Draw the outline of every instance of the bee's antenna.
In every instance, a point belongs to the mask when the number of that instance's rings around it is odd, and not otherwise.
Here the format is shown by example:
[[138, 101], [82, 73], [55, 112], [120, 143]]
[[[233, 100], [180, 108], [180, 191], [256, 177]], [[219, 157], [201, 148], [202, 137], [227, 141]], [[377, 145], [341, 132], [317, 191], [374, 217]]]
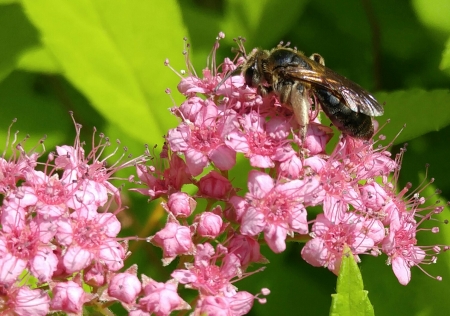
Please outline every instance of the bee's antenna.
[[234, 49], [234, 52], [240, 53], [244, 58], [247, 58], [247, 55], [245, 49], [244, 44], [246, 41], [247, 40], [243, 37], [239, 36], [236, 40], [236, 38], [232, 39], [237, 43], [238, 49]]

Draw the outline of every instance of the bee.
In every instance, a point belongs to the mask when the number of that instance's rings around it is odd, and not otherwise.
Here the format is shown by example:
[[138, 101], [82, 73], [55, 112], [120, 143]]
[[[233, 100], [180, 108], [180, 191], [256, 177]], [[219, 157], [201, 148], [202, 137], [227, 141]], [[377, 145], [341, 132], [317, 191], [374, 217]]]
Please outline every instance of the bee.
[[272, 92], [277, 96], [283, 105], [291, 108], [300, 127], [300, 134], [304, 137], [306, 133], [311, 105], [318, 105], [336, 127], [343, 133], [354, 137], [368, 140], [374, 135], [374, 129], [371, 117], [383, 115], [384, 109], [371, 94], [355, 83], [325, 66], [324, 59], [318, 54], [314, 54], [309, 58], [299, 51], [280, 44], [272, 50], [255, 49], [247, 56], [246, 60], [231, 76], [240, 72], [244, 77], [246, 84], [251, 87], [258, 88], [258, 92], [264, 96]]

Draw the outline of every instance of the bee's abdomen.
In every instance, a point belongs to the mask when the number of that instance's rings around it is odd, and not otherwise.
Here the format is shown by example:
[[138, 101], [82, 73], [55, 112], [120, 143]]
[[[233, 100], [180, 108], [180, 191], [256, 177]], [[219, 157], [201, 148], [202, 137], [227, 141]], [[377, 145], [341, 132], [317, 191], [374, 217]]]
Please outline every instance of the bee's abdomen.
[[320, 102], [322, 109], [336, 127], [344, 133], [353, 137], [365, 139], [370, 139], [374, 133], [374, 129], [372, 124], [372, 120], [370, 116], [360, 113], [352, 111], [343, 101], [343, 100], [334, 95], [330, 91], [323, 89], [319, 89], [315, 88], [315, 94]]

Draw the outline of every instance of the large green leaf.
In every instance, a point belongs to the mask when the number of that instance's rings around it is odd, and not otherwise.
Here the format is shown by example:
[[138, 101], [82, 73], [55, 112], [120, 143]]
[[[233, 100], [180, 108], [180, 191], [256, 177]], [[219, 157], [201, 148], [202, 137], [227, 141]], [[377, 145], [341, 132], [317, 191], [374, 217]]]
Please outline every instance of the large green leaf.
[[45, 46], [37, 46], [23, 53], [17, 63], [17, 69], [36, 72], [40, 72], [48, 74], [60, 74], [61, 70], [59, 65], [52, 54], [48, 50]]
[[308, 1], [304, 0], [300, 1], [291, 1], [287, 0], [277, 1], [266, 0], [262, 1], [243, 0], [230, 0], [226, 2], [225, 12], [226, 17], [222, 26], [223, 30], [233, 37], [242, 36], [246, 37], [249, 47], [259, 46], [266, 49], [271, 48], [266, 46], [281, 40], [287, 41], [289, 39], [283, 39], [284, 34], [297, 23]]
[[438, 90], [428, 91], [417, 89], [412, 90], [399, 91], [388, 93], [377, 93], [376, 96], [378, 101], [385, 104], [384, 108], [385, 112], [384, 116], [377, 119], [382, 126], [388, 118], [391, 122], [382, 128], [381, 134], [385, 134], [390, 141], [402, 128], [406, 123], [406, 127], [396, 139], [394, 143], [397, 144], [413, 139], [432, 131], [437, 131], [450, 124], [450, 111], [449, 107], [450, 101], [450, 90]]
[[440, 64], [440, 68], [448, 73], [450, 73], [450, 37], [447, 41], [445, 49], [444, 48], [442, 59]]
[[413, 0], [412, 3], [417, 15], [422, 22], [429, 27], [438, 30], [442, 32], [450, 32], [450, 21], [449, 17], [450, 9], [450, 2], [447, 0]]
[[175, 1], [166, 1], [158, 5], [151, 1], [129, 0], [112, 1], [106, 0], [53, 1], [49, 0], [24, 0], [23, 5], [28, 16], [41, 33], [42, 40], [61, 66], [67, 79], [82, 92], [105, 118], [118, 126], [129, 135], [144, 142], [160, 141], [161, 137], [174, 122], [172, 116], [168, 114], [167, 108], [171, 106], [171, 101], [164, 93], [165, 88], [176, 84], [176, 76], [163, 65], [164, 59], [174, 55], [174, 51], [179, 52], [183, 37], [187, 33], [182, 24], [179, 10]]
[[344, 251], [337, 283], [337, 294], [332, 294], [332, 303], [330, 311], [330, 315], [335, 316], [361, 316], [374, 315], [374, 311], [372, 306], [368, 297], [368, 292], [364, 290], [362, 277], [358, 267], [350, 250], [347, 246]]
[[18, 60], [23, 52], [39, 44], [37, 33], [24, 14], [19, 4], [13, 4], [9, 5], [0, 5], [0, 41], [1, 45], [0, 54], [0, 81], [4, 79], [15, 67]]
[[[73, 143], [73, 138], [68, 140], [68, 135], [73, 135], [75, 130], [67, 111], [61, 105], [61, 101], [56, 95], [49, 93], [41, 83], [46, 80], [39, 74], [20, 71], [14, 71], [0, 83], [0, 102], [1, 106], [0, 125], [0, 141], [2, 150], [6, 142], [7, 132], [7, 127], [13, 119], [17, 119], [11, 130], [12, 133], [20, 131], [17, 137], [19, 141], [29, 134], [29, 138], [24, 146], [26, 150], [35, 147], [39, 140], [45, 135], [47, 135], [44, 146], [50, 151], [54, 150], [54, 145], [62, 145], [62, 142], [66, 142]], [[8, 151], [8, 155], [12, 154]]]

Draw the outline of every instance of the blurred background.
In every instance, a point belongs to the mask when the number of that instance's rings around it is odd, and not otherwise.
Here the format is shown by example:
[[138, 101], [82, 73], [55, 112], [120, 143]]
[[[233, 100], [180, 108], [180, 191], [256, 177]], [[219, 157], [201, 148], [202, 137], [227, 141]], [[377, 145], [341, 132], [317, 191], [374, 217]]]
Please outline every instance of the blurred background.
[[[176, 88], [180, 78], [163, 64], [166, 57], [177, 71], [185, 69], [183, 36], [191, 43], [190, 56], [198, 74], [204, 67], [219, 31], [226, 33], [218, 53], [219, 62], [225, 57], [234, 58], [231, 48], [236, 46], [232, 39], [241, 36], [245, 37], [247, 51], [255, 47], [270, 49], [282, 41], [291, 43], [306, 54], [319, 53], [325, 58], [326, 65], [372, 92], [385, 107], [386, 114], [378, 121], [392, 120], [383, 131], [389, 141], [406, 125], [392, 149], [395, 154], [406, 141], [409, 145], [401, 170], [400, 187], [411, 181], [416, 188], [425, 177], [425, 164], [430, 163], [428, 175], [437, 179], [422, 194], [431, 195], [438, 186], [444, 193], [430, 197], [431, 202], [447, 200], [450, 192], [450, 170], [448, 166], [450, 130], [447, 126], [450, 122], [450, 4], [448, 0], [381, 1], [367, 0], [315, 1], [261, 0], [186, 0], [182, 1], [130, 0], [53, 1], [49, 0], [0, 0], [0, 138], [5, 144], [8, 127], [14, 118], [18, 119], [11, 131], [20, 130], [19, 140], [30, 134], [26, 146], [33, 147], [43, 135], [47, 135], [45, 146], [50, 152], [56, 145], [73, 144], [74, 130], [69, 111], [73, 111], [77, 122], [83, 125], [83, 135], [89, 145], [94, 126], [113, 140], [118, 139], [135, 157], [143, 152], [145, 144], [161, 147], [164, 134], [178, 123], [168, 110], [174, 103], [164, 90], [170, 87], [174, 101], [179, 104], [184, 100]], [[236, 284], [240, 289], [256, 293], [262, 286], [272, 289], [266, 305], [255, 304], [251, 315], [292, 315], [292, 305], [302, 315], [327, 315], [336, 285], [336, 278], [329, 270], [308, 266], [300, 257], [301, 244], [291, 243], [282, 255], [273, 255], [263, 246], [264, 255], [271, 261], [265, 271], [249, 277]], [[363, 257], [360, 266], [366, 289], [377, 315], [445, 315], [450, 291], [449, 254], [442, 254], [436, 265], [424, 267], [433, 276], [441, 275], [445, 280], [438, 282], [416, 268], [412, 268], [412, 280], [407, 287], [399, 285], [390, 267], [385, 265], [386, 257]], [[126, 235], [145, 237], [153, 234], [164, 223], [165, 215], [159, 206], [160, 201], [148, 203], [146, 198], [124, 191], [129, 210], [120, 214]], [[127, 264], [138, 263], [139, 271], [159, 281], [165, 281], [176, 263], [163, 269], [159, 250], [143, 242], [131, 242], [130, 249], [134, 253]], [[418, 234], [419, 244], [450, 244], [450, 228], [444, 227], [438, 235], [425, 232]], [[447, 208], [440, 219], [450, 217]], [[116, 314], [123, 314], [124, 310], [116, 309]]]

